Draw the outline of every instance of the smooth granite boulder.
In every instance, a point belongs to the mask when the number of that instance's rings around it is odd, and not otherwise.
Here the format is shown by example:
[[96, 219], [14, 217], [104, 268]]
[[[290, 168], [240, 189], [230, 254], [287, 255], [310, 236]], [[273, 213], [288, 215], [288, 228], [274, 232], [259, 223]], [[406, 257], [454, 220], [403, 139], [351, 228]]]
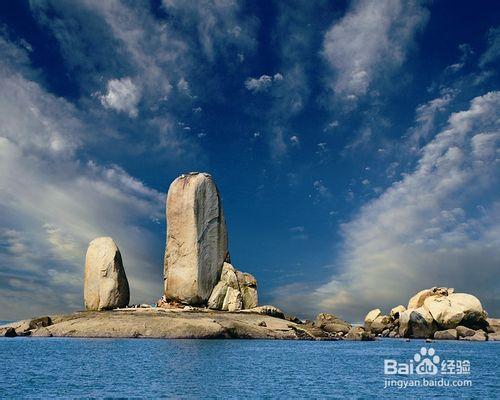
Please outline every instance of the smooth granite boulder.
[[465, 337], [464, 336], [463, 340], [468, 341], [486, 341], [488, 338], [487, 334], [483, 331], [481, 330], [477, 330], [474, 335]]
[[377, 308], [370, 311], [369, 311], [365, 317], [364, 321], [365, 327], [366, 330], [370, 330], [370, 327], [373, 321], [380, 315], [381, 315], [381, 310]]
[[390, 314], [391, 317], [395, 319], [398, 319], [401, 313], [405, 311], [406, 309], [406, 307], [402, 305], [399, 305], [391, 309]]
[[463, 337], [473, 336], [476, 332], [476, 331], [470, 328], [463, 326], [462, 327], [461, 325], [456, 327], [456, 330], [459, 338], [465, 338]]
[[448, 296], [451, 306], [460, 310], [465, 314], [459, 324], [475, 329], [485, 329], [488, 325], [487, 319], [488, 315], [483, 308], [478, 298], [470, 294], [464, 293], [453, 293]]
[[238, 271], [230, 264], [226, 262], [223, 265], [221, 276], [219, 281], [214, 288], [208, 300], [207, 304], [209, 308], [217, 310], [232, 311], [237, 311], [243, 309], [251, 309], [257, 307], [257, 283], [255, 279], [252, 275]]
[[333, 323], [328, 323], [322, 327], [323, 330], [327, 332], [335, 334], [339, 333], [346, 334], [350, 331], [352, 327], [350, 324], [346, 323], [336, 322], [331, 322]]
[[256, 307], [255, 308], [242, 310], [242, 312], [249, 313], [254, 313], [263, 315], [267, 315], [273, 317], [281, 319], [285, 319], [285, 314], [278, 308], [274, 306], [270, 305], [264, 305]]
[[368, 332], [366, 332], [364, 328], [359, 326], [355, 326], [350, 329], [344, 337], [345, 340], [360, 341], [370, 341], [374, 340], [374, 335], [373, 335]]
[[[375, 334], [381, 334], [384, 330], [388, 329], [393, 320], [392, 318], [386, 315], [380, 315], [371, 323], [369, 331]], [[388, 334], [389, 330], [387, 333]]]
[[231, 287], [228, 287], [226, 295], [222, 306], [222, 310], [224, 311], [228, 311], [232, 312], [241, 310], [242, 308], [242, 299], [240, 291]]
[[400, 314], [399, 323], [399, 336], [402, 337], [427, 338], [433, 337], [434, 333], [437, 329], [436, 325], [429, 311], [423, 307], [418, 307], [420, 308], [406, 310]]
[[164, 293], [167, 299], [190, 305], [205, 305], [219, 279], [224, 262], [228, 258], [227, 233], [220, 195], [216, 186], [209, 174], [192, 172], [188, 174], [182, 175], [173, 181], [168, 191], [166, 206], [167, 228], [167, 239], [164, 263]]
[[442, 296], [446, 296], [454, 292], [453, 288], [438, 287], [434, 287], [429, 289], [425, 289], [421, 291], [415, 295], [410, 299], [408, 304], [407, 309], [415, 309], [424, 305], [424, 301], [429, 297], [434, 296], [438, 297]]
[[487, 314], [484, 310], [479, 299], [472, 295], [464, 293], [451, 293], [447, 295], [430, 296], [425, 299], [423, 306], [429, 311], [440, 328], [448, 329], [455, 328], [460, 325], [475, 329], [485, 329], [488, 325], [487, 318]]
[[488, 325], [487, 326], [487, 331], [490, 333], [495, 333], [500, 332], [500, 319], [494, 318], [487, 318], [486, 321]]
[[337, 333], [341, 333], [346, 334], [350, 331], [352, 327], [350, 324], [334, 315], [326, 313], [320, 313], [316, 318], [315, 322], [315, 326], [327, 332], [336, 334]]
[[462, 307], [459, 306], [450, 300], [451, 296], [440, 296], [442, 297], [433, 296], [427, 298], [424, 302], [424, 306], [430, 313], [434, 319], [441, 328], [447, 329], [456, 328], [465, 315]]
[[409, 323], [411, 331], [411, 336], [415, 338], [429, 338], [433, 337], [434, 333], [437, 329], [436, 325], [432, 316], [427, 309], [426, 310], [423, 306], [411, 311]]
[[457, 331], [454, 329], [448, 329], [446, 330], [436, 331], [434, 334], [434, 339], [439, 340], [455, 340], [458, 338]]
[[99, 237], [90, 242], [86, 256], [84, 280], [84, 302], [86, 310], [105, 310], [124, 307], [128, 305], [130, 297], [129, 286], [123, 265], [121, 255], [119, 249], [111, 237]]
[[239, 287], [241, 293], [242, 301], [242, 309], [250, 309], [258, 306], [257, 282], [255, 278], [250, 274], [238, 271], [236, 271]]
[[222, 270], [220, 280], [214, 288], [208, 301], [208, 307], [212, 309], [223, 310], [223, 306], [226, 298], [228, 294], [228, 289], [231, 288], [234, 290], [239, 291], [239, 285], [235, 269], [231, 264], [224, 262]]

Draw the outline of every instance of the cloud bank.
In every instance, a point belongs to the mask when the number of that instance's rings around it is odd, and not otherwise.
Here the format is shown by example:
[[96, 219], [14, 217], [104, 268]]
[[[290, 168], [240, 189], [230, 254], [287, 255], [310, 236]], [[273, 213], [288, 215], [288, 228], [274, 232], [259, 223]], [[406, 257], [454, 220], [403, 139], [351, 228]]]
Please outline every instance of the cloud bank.
[[408, 48], [412, 45], [415, 35], [428, 19], [428, 13], [419, 1], [384, 0], [380, 1], [359, 0], [354, 2], [345, 16], [333, 24], [325, 35], [322, 54], [333, 74], [332, 78], [328, 83], [337, 98], [355, 103], [364, 97], [371, 90], [375, 80], [386, 78], [405, 61]]
[[163, 215], [163, 195], [130, 175], [118, 165], [103, 165], [93, 161], [85, 161], [79, 156], [87, 144], [93, 140], [93, 126], [88, 125], [79, 110], [66, 100], [49, 93], [33, 80], [28, 69], [22, 73], [26, 56], [14, 45], [0, 38], [1, 48], [15, 57], [4, 57], [0, 65], [0, 83], [3, 93], [0, 99], [0, 204], [2, 211], [0, 218], [0, 305], [3, 318], [18, 318], [32, 314], [80, 309], [82, 305], [83, 263], [88, 242], [98, 236], [109, 235], [114, 237], [122, 251], [133, 292], [133, 301], [150, 300], [151, 288], [156, 288], [159, 295], [162, 287], [161, 256], [157, 249], [161, 249], [162, 241], [158, 239], [158, 221]]
[[342, 270], [327, 283], [318, 287], [299, 288], [295, 285], [281, 288], [276, 294], [276, 300], [283, 297], [282, 306], [297, 309], [307, 314], [320, 310], [333, 312], [353, 321], [360, 321], [371, 308], [380, 307], [385, 309], [407, 301], [410, 295], [424, 288], [435, 286], [447, 286], [473, 293], [479, 293], [486, 308], [498, 304], [500, 295], [496, 277], [500, 263], [500, 204], [498, 197], [500, 158], [500, 121], [497, 116], [500, 105], [500, 92], [491, 92], [472, 100], [467, 110], [451, 114], [446, 127], [421, 149], [420, 158], [415, 169], [394, 184], [377, 198], [364, 205], [356, 217], [341, 227], [343, 240], [339, 261]]

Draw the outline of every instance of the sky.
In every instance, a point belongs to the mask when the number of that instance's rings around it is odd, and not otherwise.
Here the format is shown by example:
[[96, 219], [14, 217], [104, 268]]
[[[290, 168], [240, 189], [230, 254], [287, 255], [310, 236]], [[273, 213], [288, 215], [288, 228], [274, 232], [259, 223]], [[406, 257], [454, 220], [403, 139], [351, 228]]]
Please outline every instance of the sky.
[[23, 0], [0, 4], [0, 319], [10, 320], [82, 309], [84, 260], [88, 243], [97, 236], [113, 236], [121, 251], [130, 286], [132, 303], [153, 303], [162, 296], [165, 235], [165, 195], [171, 182], [182, 173], [200, 170], [211, 174], [221, 193], [228, 228], [231, 259], [235, 267], [257, 277], [260, 304], [274, 304], [289, 313], [310, 318], [320, 312], [330, 312], [353, 322], [362, 321], [366, 312], [379, 306], [385, 313], [423, 288], [445, 286], [476, 295], [491, 316], [500, 316], [500, 8], [496, 1], [404, 1], [400, 0], [306, 1], [207, 1]]

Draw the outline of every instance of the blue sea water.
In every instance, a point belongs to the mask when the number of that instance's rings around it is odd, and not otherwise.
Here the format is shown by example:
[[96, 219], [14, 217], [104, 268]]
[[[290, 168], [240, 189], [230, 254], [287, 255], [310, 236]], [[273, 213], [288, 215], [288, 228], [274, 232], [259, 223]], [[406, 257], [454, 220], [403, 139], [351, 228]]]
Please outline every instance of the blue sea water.
[[[84, 397], [135, 398], [329, 398], [499, 398], [499, 368], [500, 344], [492, 342], [475, 343], [452, 341], [428, 343], [418, 340], [380, 340], [372, 342], [326, 342], [247, 340], [181, 340], [33, 338], [0, 338], [0, 399], [31, 398], [80, 398]], [[470, 375], [446, 375], [449, 380], [470, 379], [471, 387], [385, 387], [384, 359], [394, 359], [401, 363], [410, 361], [422, 347], [435, 349], [435, 354], [442, 360], [469, 361]], [[445, 376], [439, 374], [429, 379], [437, 382]], [[390, 378], [407, 380], [408, 376], [390, 376]]]

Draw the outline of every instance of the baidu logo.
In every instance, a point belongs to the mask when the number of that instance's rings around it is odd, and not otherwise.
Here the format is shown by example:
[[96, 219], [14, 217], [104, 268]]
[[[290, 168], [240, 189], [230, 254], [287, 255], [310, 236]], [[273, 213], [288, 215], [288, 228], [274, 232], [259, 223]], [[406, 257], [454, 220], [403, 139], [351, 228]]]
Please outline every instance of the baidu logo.
[[470, 375], [471, 368], [469, 360], [444, 359], [436, 354], [436, 350], [432, 348], [421, 347], [408, 362], [399, 362], [393, 359], [384, 359], [384, 389], [393, 387], [399, 389], [404, 389], [412, 387], [425, 387], [472, 386], [472, 380], [468, 379], [463, 379], [466, 375]]
[[413, 360], [418, 363], [415, 368], [416, 373], [420, 375], [435, 375], [438, 373], [438, 369], [440, 358], [438, 355], [435, 355], [435, 349], [422, 347], [419, 352], [414, 355]]
[[389, 359], [384, 359], [384, 374], [389, 375], [436, 375], [439, 373], [442, 375], [465, 375], [470, 374], [470, 364], [469, 360], [444, 360], [437, 354], [434, 348], [421, 347], [419, 351], [415, 354], [412, 359], [407, 362], [398, 362], [397, 360]]
[[435, 375], [439, 372], [440, 358], [436, 353], [434, 348], [430, 348], [422, 347], [413, 357], [413, 359], [408, 362], [399, 362], [396, 360], [388, 359], [384, 360], [384, 373], [387, 375], [399, 374], [400, 375], [411, 375], [415, 374], [420, 375]]

